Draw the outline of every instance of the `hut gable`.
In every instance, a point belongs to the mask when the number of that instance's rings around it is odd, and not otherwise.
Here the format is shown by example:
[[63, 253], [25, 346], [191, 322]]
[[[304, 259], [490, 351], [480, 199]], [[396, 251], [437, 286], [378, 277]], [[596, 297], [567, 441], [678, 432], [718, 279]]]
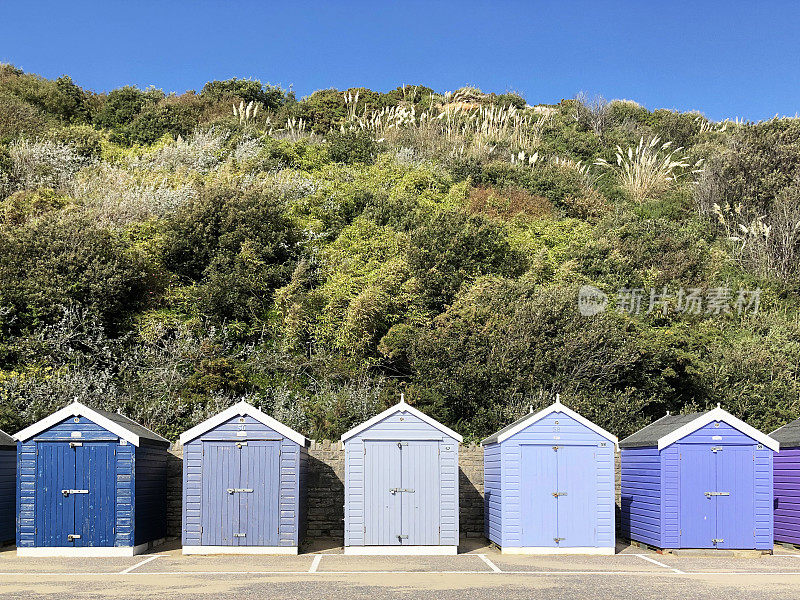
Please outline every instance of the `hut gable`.
[[[340, 437], [343, 442], [357, 436], [370, 429], [376, 430], [383, 429], [388, 433], [400, 430], [401, 437], [410, 435], [414, 429], [420, 432], [425, 432], [433, 429], [459, 443], [463, 442], [463, 437], [457, 433], [415, 408], [405, 403], [403, 398], [399, 403], [382, 412], [361, 424], [353, 428]], [[409, 426], [413, 423], [417, 426], [413, 429]]]
[[77, 417], [84, 417], [92, 422], [100, 428], [117, 436], [136, 446], [149, 443], [157, 445], [169, 446], [170, 442], [166, 439], [121, 414], [90, 408], [78, 402], [75, 402], [53, 413], [47, 417], [22, 430], [15, 435], [14, 439], [24, 442], [46, 431], [57, 428], [57, 426], [66, 423], [69, 429], [68, 420]]
[[234, 405], [181, 434], [180, 443], [184, 445], [202, 435], [216, 429], [225, 430], [240, 417], [249, 417], [251, 424], [260, 423], [277, 435], [285, 437], [299, 445], [306, 446], [309, 442], [304, 436], [254, 407], [246, 402], [242, 401]]

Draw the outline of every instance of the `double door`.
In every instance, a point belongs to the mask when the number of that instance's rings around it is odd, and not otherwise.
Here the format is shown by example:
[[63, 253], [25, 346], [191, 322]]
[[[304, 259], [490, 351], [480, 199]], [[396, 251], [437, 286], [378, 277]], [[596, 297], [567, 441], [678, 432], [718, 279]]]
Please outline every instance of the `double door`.
[[679, 448], [680, 478], [680, 517], [679, 534], [681, 547], [690, 548], [746, 549], [755, 547], [754, 450], [752, 446], [721, 445], [715, 446], [685, 444]]
[[523, 547], [596, 547], [597, 503], [596, 447], [592, 446], [521, 445], [521, 493], [520, 504], [521, 542]]
[[212, 546], [277, 546], [280, 520], [279, 500], [280, 486], [280, 440], [248, 440], [235, 442], [227, 441], [204, 441], [202, 460], [202, 515], [201, 544]]
[[365, 541], [367, 545], [396, 546], [440, 545], [440, 462], [439, 441], [399, 441], [365, 441]]
[[86, 442], [44, 441], [37, 442], [37, 467], [35, 536], [36, 546], [65, 547], [87, 547], [114, 546], [116, 518], [116, 451], [118, 440]]

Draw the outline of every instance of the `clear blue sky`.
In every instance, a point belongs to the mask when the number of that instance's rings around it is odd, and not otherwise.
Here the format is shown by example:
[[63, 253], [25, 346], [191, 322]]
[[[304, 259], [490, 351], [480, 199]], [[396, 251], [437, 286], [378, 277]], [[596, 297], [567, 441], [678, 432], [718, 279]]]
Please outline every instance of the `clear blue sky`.
[[301, 96], [326, 87], [344, 88], [360, 85], [384, 91], [405, 83], [422, 83], [442, 92], [470, 83], [486, 91], [519, 91], [530, 103], [555, 102], [583, 90], [610, 98], [633, 98], [649, 108], [698, 109], [711, 118], [739, 117], [758, 119], [800, 113], [800, 1], [751, 0], [674, 2], [530, 1], [383, 2], [379, 0], [311, 2], [294, 0], [225, 2], [162, 0], [101, 1], [67, 0], [41, 2], [0, 0], [0, 60], [48, 77], [69, 74], [79, 84], [99, 92], [123, 85], [155, 86], [166, 91], [199, 90], [207, 80], [239, 76], [292, 87]]

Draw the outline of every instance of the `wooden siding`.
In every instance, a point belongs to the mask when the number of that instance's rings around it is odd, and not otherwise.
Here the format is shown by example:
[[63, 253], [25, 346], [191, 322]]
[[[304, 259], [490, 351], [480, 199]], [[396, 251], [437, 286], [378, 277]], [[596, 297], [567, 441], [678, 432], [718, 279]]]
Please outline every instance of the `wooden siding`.
[[352, 546], [365, 545], [365, 473], [364, 440], [438, 440], [442, 442], [439, 464], [441, 499], [439, 506], [440, 545], [457, 545], [459, 537], [458, 468], [458, 442], [436, 428], [407, 412], [395, 412], [345, 442], [345, 545]]
[[299, 462], [298, 495], [299, 502], [298, 511], [298, 546], [302, 543], [305, 537], [307, 528], [308, 502], [308, 484], [309, 462], [309, 453], [306, 447], [299, 448]]
[[502, 545], [510, 547], [519, 547], [523, 545], [522, 538], [521, 492], [522, 488], [521, 473], [521, 446], [528, 444], [569, 445], [589, 445], [596, 446], [597, 474], [596, 486], [597, 502], [597, 546], [613, 546], [615, 533], [614, 500], [615, 489], [614, 466], [614, 444], [594, 431], [561, 412], [555, 412], [548, 415], [507, 439], [501, 443], [502, 494], [501, 513], [500, 517]]
[[501, 447], [498, 442], [484, 447], [484, 529], [486, 538], [501, 546], [503, 545], [502, 534], [502, 492]]
[[167, 487], [167, 449], [148, 446], [141, 446], [135, 449], [134, 458], [135, 462], [134, 493], [135, 503], [134, 516], [134, 546], [166, 537]]
[[660, 454], [656, 446], [646, 448], [622, 448], [621, 453], [621, 517], [620, 530], [622, 535], [632, 540], [646, 543], [660, 547], [662, 538], [662, 491]]
[[12, 541], [15, 537], [16, 516], [15, 513], [16, 506], [15, 502], [16, 474], [16, 465], [17, 459], [16, 452], [16, 448], [10, 447], [8, 448], [0, 447], [0, 545], [5, 542]]
[[[18, 489], [17, 494], [18, 523], [17, 532], [17, 547], [36, 547], [36, 530], [37, 440], [48, 441], [97, 441], [101, 440], [118, 441], [119, 437], [82, 416], [79, 422], [75, 423], [71, 417], [40, 433], [33, 438], [19, 445], [17, 468]], [[116, 478], [116, 500], [115, 507], [116, 519], [114, 529], [114, 546], [131, 546], [133, 541], [133, 445], [116, 446], [115, 460], [116, 472], [108, 475]], [[80, 438], [71, 437], [72, 432], [81, 432]]]
[[[279, 514], [278, 545], [291, 547], [299, 545], [300, 529], [301, 452], [299, 445], [285, 437], [248, 415], [243, 417], [235, 417], [196, 438], [184, 446], [183, 521], [182, 541], [184, 545], [200, 545], [203, 509], [202, 492], [203, 441], [229, 441], [233, 443], [250, 439], [263, 439], [280, 440], [280, 477], [273, 485], [280, 485], [279, 500]], [[242, 429], [247, 432], [247, 437], [236, 435]]]
[[782, 448], [774, 458], [774, 495], [775, 499], [774, 522], [774, 534], [775, 540], [795, 544], [800, 544], [800, 448]]

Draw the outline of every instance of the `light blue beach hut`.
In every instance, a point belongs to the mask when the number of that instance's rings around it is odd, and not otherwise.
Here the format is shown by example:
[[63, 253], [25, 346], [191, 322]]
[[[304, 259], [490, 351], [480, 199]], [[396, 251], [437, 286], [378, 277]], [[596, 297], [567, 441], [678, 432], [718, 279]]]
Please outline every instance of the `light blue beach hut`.
[[240, 402], [181, 434], [180, 441], [183, 446], [183, 525], [182, 538], [184, 554], [297, 554], [304, 526], [305, 504], [305, 479], [308, 461], [308, 441], [304, 436], [245, 402]]
[[456, 554], [459, 537], [458, 450], [463, 437], [406, 403], [401, 397], [401, 402], [344, 434], [341, 439], [345, 450], [345, 554]]
[[614, 490], [614, 454], [617, 438], [557, 401], [539, 412], [526, 415], [481, 442], [484, 448], [485, 532], [488, 539], [498, 545], [504, 553], [548, 554], [569, 553], [614, 554], [615, 548]]

